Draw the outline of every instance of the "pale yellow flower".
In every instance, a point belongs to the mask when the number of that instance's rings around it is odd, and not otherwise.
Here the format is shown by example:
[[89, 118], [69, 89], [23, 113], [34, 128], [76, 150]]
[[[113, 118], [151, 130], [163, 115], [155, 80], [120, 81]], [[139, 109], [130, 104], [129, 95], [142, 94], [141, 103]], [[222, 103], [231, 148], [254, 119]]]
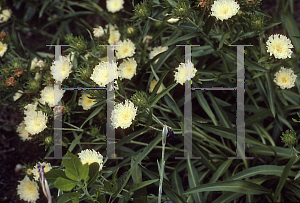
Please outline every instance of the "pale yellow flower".
[[179, 18], [171, 18], [166, 21], [170, 23], [175, 23], [179, 21]]
[[2, 14], [0, 14], [0, 23], [5, 22], [11, 17], [11, 11], [7, 9], [6, 9], [2, 11]]
[[24, 179], [21, 181], [18, 182], [20, 183], [17, 187], [17, 193], [20, 197], [20, 199], [28, 202], [35, 203], [39, 197], [39, 189], [38, 185], [35, 181], [31, 181], [27, 175], [26, 175]]
[[13, 97], [13, 100], [16, 101], [17, 100], [22, 96], [23, 92], [22, 90], [17, 90], [19, 91], [15, 93]]
[[[168, 48], [169, 47], [164, 47], [160, 46], [158, 47], [154, 47], [152, 51], [150, 52], [149, 57], [151, 59], [152, 59], [157, 55], [161, 53], [166, 51]], [[158, 59], [154, 62], [156, 63], [158, 60]]]
[[212, 11], [211, 15], [215, 17], [219, 20], [224, 21], [222, 20], [226, 20], [237, 14], [240, 8], [238, 3], [233, 0], [215, 0], [213, 5], [211, 7], [211, 11]]
[[112, 13], [114, 13], [121, 10], [123, 8], [124, 0], [107, 0], [106, 3], [107, 10]]
[[131, 101], [127, 100], [125, 100], [125, 104], [120, 103], [116, 105], [113, 112], [112, 113], [111, 117], [112, 125], [116, 128], [120, 127], [124, 129], [128, 128], [132, 123], [133, 119], [134, 120], [137, 113], [137, 109]]
[[[153, 92], [153, 91], [155, 87], [158, 82], [158, 80], [157, 82], [154, 78], [150, 83], [149, 90], [150, 93]], [[163, 87], [162, 89], [162, 85], [161, 85], [158, 90], [157, 93], [158, 95], [161, 91], [162, 93]]]
[[7, 50], [7, 46], [8, 48], [7, 44], [3, 43], [0, 41], [0, 57], [3, 57], [4, 54]]
[[33, 103], [35, 104], [29, 104], [24, 107], [25, 110], [24, 113], [26, 116], [32, 114], [36, 113], [37, 102]]
[[37, 65], [42, 71], [45, 66], [44, 62], [42, 61], [44, 60], [40, 60], [36, 63], [36, 67]]
[[37, 169], [38, 164], [42, 166], [46, 166], [44, 168], [44, 173], [45, 173], [49, 172], [52, 168], [51, 164], [50, 163], [42, 162], [43, 163], [39, 162], [38, 162], [31, 171], [31, 172], [33, 175], [34, 180], [38, 181], [40, 177], [39, 173], [38, 168]]
[[126, 60], [125, 60], [120, 64], [118, 72], [119, 72], [119, 76], [122, 78], [128, 79], [130, 80], [136, 73], [137, 63], [134, 58], [130, 58]]
[[92, 108], [91, 107], [96, 103], [95, 101], [97, 100], [88, 98], [92, 96], [91, 95], [83, 93], [81, 97], [79, 98], [78, 105], [83, 107], [84, 110], [88, 110]]
[[26, 115], [24, 119], [25, 126], [25, 130], [26, 130], [32, 135], [34, 135], [39, 133], [43, 131], [47, 126], [46, 124], [48, 120], [47, 116], [41, 111], [35, 112], [35, 111], [31, 113]]
[[36, 57], [31, 61], [31, 65], [30, 69], [31, 71], [34, 70], [37, 65], [38, 59]]
[[116, 49], [116, 56], [119, 60], [120, 59], [128, 57], [132, 57], [135, 53], [135, 46], [133, 42], [129, 39], [123, 41], [119, 41], [117, 44], [122, 46], [117, 46]]
[[108, 42], [110, 45], [115, 44], [120, 40], [120, 36], [121, 36], [120, 32], [117, 30], [117, 26], [114, 26], [110, 24], [108, 25], [106, 25], [106, 32], [108, 32], [107, 30], [109, 29], [109, 35], [110, 33], [109, 37]]
[[46, 104], [44, 103], [48, 103], [49, 107], [54, 107], [56, 103], [58, 103], [61, 99], [62, 98], [65, 91], [66, 90], [55, 90], [54, 87], [47, 86], [42, 90], [40, 94], [41, 98], [39, 100], [40, 103], [44, 105]]
[[293, 70], [284, 68], [285, 67], [281, 67], [281, 68], [275, 75], [274, 82], [282, 89], [287, 89], [291, 88], [295, 86], [295, 82], [297, 77], [298, 76], [294, 74]]
[[18, 125], [20, 126], [18, 126], [16, 131], [19, 135], [19, 137], [20, 137], [22, 141], [31, 140], [32, 138], [33, 137], [29, 137], [29, 133], [28, 132], [25, 128], [26, 126], [24, 122], [23, 120], [23, 122]]
[[[108, 66], [109, 62], [104, 62], [102, 61], [95, 67], [93, 72], [90, 78], [91, 79], [97, 84], [101, 87], [103, 87], [106, 85], [110, 82], [114, 81], [114, 79], [118, 78], [117, 65], [116, 63], [110, 64], [114, 66], [114, 68], [110, 69], [110, 78], [108, 78]], [[112, 77], [113, 73], [115, 77]], [[114, 69], [114, 73], [113, 71]]]
[[99, 171], [102, 170], [103, 164], [103, 157], [100, 153], [95, 151], [94, 149], [90, 150], [91, 149], [85, 149], [87, 150], [82, 150], [78, 155], [83, 165], [84, 164], [88, 163], [88, 165], [89, 165], [96, 162], [97, 163], [98, 163], [100, 167], [99, 170]]
[[93, 35], [98, 38], [102, 37], [103, 35], [104, 37], [104, 29], [100, 26], [96, 28], [93, 28]]
[[178, 72], [175, 72], [175, 81], [181, 84], [182, 85], [187, 81], [194, 77], [197, 71], [198, 70], [194, 68], [194, 64], [190, 61], [189, 60], [186, 66], [185, 63], [180, 63], [179, 67], [176, 68]]
[[283, 35], [276, 34], [269, 36], [269, 37], [266, 43], [267, 45], [267, 52], [270, 53], [270, 57], [272, 55], [274, 55], [275, 58], [280, 59], [286, 59], [287, 57], [291, 58], [292, 53], [291, 48], [292, 50], [293, 46], [291, 43], [291, 40], [287, 38], [287, 37]]
[[[73, 71], [71, 70], [73, 65], [72, 66], [70, 59], [69, 61], [69, 57], [62, 56], [61, 60], [55, 61], [52, 65], [50, 69], [51, 69], [51, 73], [53, 76], [55, 80], [59, 81], [63, 81], [63, 80], [68, 78], [70, 73]], [[59, 74], [58, 68], [60, 64], [61, 66], [61, 71]]]

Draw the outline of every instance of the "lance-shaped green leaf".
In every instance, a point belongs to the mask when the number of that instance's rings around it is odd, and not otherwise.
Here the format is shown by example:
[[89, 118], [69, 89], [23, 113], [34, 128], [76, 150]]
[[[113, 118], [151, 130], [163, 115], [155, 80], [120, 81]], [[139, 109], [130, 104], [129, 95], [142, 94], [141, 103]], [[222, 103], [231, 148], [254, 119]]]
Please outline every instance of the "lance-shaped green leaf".
[[246, 194], [269, 194], [270, 192], [269, 190], [262, 186], [246, 181], [240, 180], [237, 180], [233, 181], [225, 181], [221, 182], [204, 184], [195, 188], [189, 189], [185, 192], [183, 193], [187, 195], [199, 192], [210, 191], [223, 191], [236, 192]]
[[[191, 189], [199, 187], [200, 183], [198, 182], [199, 178], [198, 174], [196, 169], [191, 161], [192, 160], [188, 158], [187, 160], [188, 176], [189, 186]], [[196, 203], [200, 203], [203, 202], [203, 198], [200, 192], [194, 192], [193, 195], [194, 200]]]
[[130, 192], [133, 192], [137, 190], [147, 186], [148, 185], [149, 185], [158, 181], [160, 179], [153, 179], [155, 180], [150, 180], [138, 183], [139, 184], [134, 184], [132, 187], [131, 185]]

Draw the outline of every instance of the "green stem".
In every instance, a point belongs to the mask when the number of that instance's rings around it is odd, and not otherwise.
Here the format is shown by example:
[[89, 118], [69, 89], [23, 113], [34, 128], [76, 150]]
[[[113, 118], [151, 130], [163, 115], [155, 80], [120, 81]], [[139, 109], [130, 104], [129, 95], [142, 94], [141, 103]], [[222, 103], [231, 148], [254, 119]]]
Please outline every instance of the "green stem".
[[86, 185], [83, 187], [82, 188], [82, 189], [84, 192], [86, 196], [88, 196], [89, 199], [93, 202], [94, 202], [94, 200], [90, 195], [87, 190]]
[[165, 162], [164, 160], [165, 148], [165, 144], [166, 142], [164, 141], [164, 137], [163, 135], [162, 144], [162, 155], [161, 164], [160, 175], [160, 179], [159, 190], [158, 203], [161, 203], [162, 189], [163, 180], [164, 170], [164, 166]]

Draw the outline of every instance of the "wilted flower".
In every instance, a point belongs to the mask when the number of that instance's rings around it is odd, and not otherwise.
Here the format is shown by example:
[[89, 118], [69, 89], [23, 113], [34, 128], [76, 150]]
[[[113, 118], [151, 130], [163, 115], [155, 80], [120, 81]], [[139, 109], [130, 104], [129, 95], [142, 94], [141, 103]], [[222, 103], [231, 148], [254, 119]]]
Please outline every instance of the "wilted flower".
[[35, 203], [38, 198], [39, 198], [39, 194], [38, 189], [39, 191], [38, 185], [35, 181], [31, 181], [27, 175], [26, 175], [24, 179], [21, 181], [18, 182], [20, 183], [17, 187], [17, 193], [20, 197], [21, 200], [27, 201], [33, 203]]
[[237, 13], [239, 9], [240, 8], [238, 3], [233, 0], [215, 0], [213, 5], [211, 7], [211, 11], [212, 11], [211, 15], [215, 17], [219, 20], [224, 21], [222, 20], [226, 20], [237, 14]]
[[55, 90], [54, 87], [47, 86], [42, 90], [40, 94], [41, 98], [40, 97], [39, 102], [45, 105], [45, 103], [48, 103], [49, 107], [54, 107], [56, 103], [58, 103], [61, 99], [62, 98], [65, 91], [66, 90]]
[[83, 107], [84, 110], [88, 110], [96, 103], [95, 100], [96, 99], [92, 99], [88, 98], [92, 96], [91, 95], [83, 93], [81, 97], [79, 98], [78, 105]]
[[41, 132], [46, 128], [47, 128], [46, 124], [48, 120], [47, 115], [45, 114], [41, 111], [35, 112], [35, 111], [30, 114], [26, 115], [24, 119], [25, 126], [25, 130], [26, 130], [32, 135], [33, 135], [37, 134]]
[[[109, 62], [100, 62], [94, 69], [94, 70], [90, 78], [91, 79], [97, 84], [101, 87], [105, 86], [106, 85], [110, 82], [111, 82], [116, 78], [118, 77], [117, 72], [117, 64], [115, 63], [111, 64], [115, 67], [111, 70], [109, 70], [110, 72], [110, 74], [114, 74], [115, 78], [112, 77], [108, 78], [108, 66]], [[112, 70], [114, 70], [114, 73], [113, 72]]]
[[18, 125], [20, 126], [18, 126], [16, 131], [19, 135], [19, 137], [20, 137], [22, 141], [31, 140], [32, 138], [28, 132], [25, 128], [26, 126], [24, 122], [23, 120], [23, 122]]
[[11, 77], [7, 78], [7, 79], [5, 83], [7, 86], [15, 86], [16, 82], [14, 79], [14, 77]]
[[149, 35], [147, 35], [143, 38], [142, 42], [148, 44], [149, 42], [153, 37]]
[[[161, 53], [166, 51], [168, 48], [169, 47], [165, 47], [159, 46], [158, 47], [154, 47], [152, 51], [150, 52], [149, 57], [151, 59], [152, 59], [157, 55]], [[154, 62], [156, 63], [158, 60], [158, 59]]]
[[118, 72], [119, 72], [119, 76], [122, 78], [128, 79], [130, 80], [136, 73], [137, 64], [134, 58], [130, 58], [126, 60], [125, 60], [120, 64]]
[[7, 44], [0, 42], [0, 57], [3, 57], [4, 54], [7, 50], [7, 46], [8, 48]]
[[114, 13], [121, 10], [123, 8], [124, 0], [107, 0], [106, 2], [106, 6], [108, 11]]
[[91, 149], [85, 149], [87, 150], [82, 150], [78, 155], [82, 163], [83, 164], [84, 164], [88, 163], [89, 165], [95, 162], [99, 164], [100, 168], [99, 166], [99, 171], [102, 170], [103, 164], [103, 157], [100, 153], [95, 151], [94, 149], [90, 150]]
[[96, 28], [92, 28], [94, 29], [93, 34], [95, 37], [99, 38], [103, 36], [104, 36], [104, 29], [100, 26]]
[[127, 100], [125, 100], [125, 104], [123, 104], [121, 103], [116, 105], [113, 112], [112, 113], [111, 117], [112, 125], [116, 128], [120, 127], [124, 129], [128, 128], [132, 123], [137, 113], [137, 109], [131, 101]]
[[120, 59], [128, 57], [132, 57], [135, 53], [135, 46], [133, 42], [129, 39], [123, 41], [119, 41], [117, 44], [122, 46], [117, 46], [116, 49], [116, 56], [119, 60]]
[[31, 71], [34, 70], [37, 65], [38, 60], [39, 59], [35, 58], [31, 61], [31, 65], [30, 69]]
[[[153, 91], [155, 87], [158, 82], [158, 80], [157, 82], [154, 78], [150, 83], [149, 90], [150, 93], [153, 92]], [[158, 95], [161, 91], [162, 93], [163, 87], [162, 89], [162, 85], [161, 85], [158, 90], [157, 93]]]
[[286, 59], [287, 57], [291, 58], [292, 51], [291, 50], [293, 47], [292, 43], [291, 45], [291, 40], [286, 37], [286, 36], [278, 34], [273, 35], [269, 36], [267, 43], [266, 41], [267, 47], [267, 52], [270, 53], [270, 57], [272, 55], [274, 55], [275, 58], [280, 59]]
[[175, 78], [176, 82], [180, 83], [182, 85], [187, 81], [194, 77], [197, 71], [198, 70], [194, 68], [194, 64], [190, 61], [189, 60], [187, 64], [183, 63], [180, 63], [179, 67], [175, 68], [179, 71], [177, 72], [175, 72]]
[[[62, 56], [61, 60], [55, 61], [51, 67], [51, 73], [53, 76], [55, 80], [62, 81], [70, 76], [68, 75], [73, 71], [71, 70], [73, 65], [71, 64], [71, 60], [67, 57]], [[59, 68], [57, 68], [60, 64], [61, 66], [61, 72], [59, 73], [57, 69]]]
[[18, 90], [19, 91], [15, 93], [13, 97], [13, 100], [16, 101], [17, 100], [22, 96], [23, 92], [24, 91]]
[[285, 67], [281, 67], [281, 68], [275, 75], [274, 82], [282, 89], [288, 88], [287, 89], [294, 87], [295, 86], [294, 82], [295, 83], [297, 77], [298, 76], [294, 74], [293, 70], [284, 68]]
[[0, 23], [5, 22], [9, 19], [11, 15], [11, 11], [7, 9], [6, 9], [2, 11], [2, 14], [0, 14]]
[[39, 162], [34, 166], [34, 167], [31, 172], [32, 172], [34, 180], [38, 181], [40, 177], [39, 168], [38, 170], [38, 165], [43, 166], [44, 166], [44, 173], [46, 173], [52, 169], [52, 167], [50, 163], [42, 162], [43, 163]]

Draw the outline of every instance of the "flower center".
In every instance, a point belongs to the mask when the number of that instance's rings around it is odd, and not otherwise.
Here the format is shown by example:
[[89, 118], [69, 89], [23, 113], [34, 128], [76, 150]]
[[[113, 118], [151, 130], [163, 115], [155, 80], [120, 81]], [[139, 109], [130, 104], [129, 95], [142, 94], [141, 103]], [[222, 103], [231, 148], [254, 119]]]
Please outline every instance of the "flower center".
[[4, 46], [2, 45], [0, 45], [0, 53], [4, 48]]
[[287, 81], [287, 79], [285, 78], [283, 78], [281, 79], [282, 83], [286, 83]]
[[124, 52], [123, 50], [124, 54], [128, 53], [128, 49], [126, 49], [128, 48], [124, 49]]

